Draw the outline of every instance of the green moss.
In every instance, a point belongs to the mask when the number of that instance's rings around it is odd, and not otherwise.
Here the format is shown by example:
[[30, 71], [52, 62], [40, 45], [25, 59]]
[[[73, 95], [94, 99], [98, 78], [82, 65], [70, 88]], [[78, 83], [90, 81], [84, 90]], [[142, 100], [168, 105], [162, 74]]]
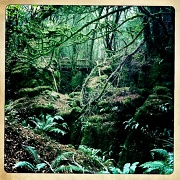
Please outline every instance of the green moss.
[[96, 126], [86, 126], [84, 130], [83, 135], [81, 140], [81, 144], [91, 147], [95, 147], [93, 148], [97, 147], [97, 135]]
[[71, 97], [70, 97], [67, 99], [68, 103], [71, 107], [76, 107], [80, 106], [81, 102], [81, 97], [73, 96], [73, 98], [71, 94]]
[[98, 115], [94, 115], [89, 117], [88, 116], [88, 121], [91, 122], [102, 122], [102, 121], [106, 120], [106, 117]]
[[73, 92], [69, 94], [70, 99], [71, 98], [74, 98], [76, 96], [80, 96], [81, 93], [79, 92]]
[[33, 107], [33, 111], [38, 114], [43, 113], [51, 113], [56, 111], [56, 109], [52, 104], [44, 105], [38, 104], [34, 104]]
[[38, 81], [36, 79], [33, 79], [29, 80], [26, 84], [27, 87], [29, 87], [33, 88], [37, 86], [38, 86]]
[[122, 103], [124, 104], [122, 105], [129, 106], [131, 103], [131, 98], [128, 97], [124, 99]]
[[150, 93], [151, 95], [151, 90], [150, 90], [146, 88], [141, 88], [143, 89], [138, 89], [138, 94], [139, 94], [144, 97], [148, 97], [149, 95]]
[[109, 102], [105, 100], [100, 100], [102, 101], [98, 102], [98, 106], [101, 107], [105, 107], [110, 105], [110, 102]]
[[18, 91], [18, 92], [20, 96], [24, 96], [28, 95], [29, 97], [33, 97], [38, 95], [42, 92], [46, 90], [50, 90], [52, 89], [48, 86], [37, 86], [39, 87], [31, 88], [23, 88]]
[[161, 86], [155, 86], [153, 89], [153, 93], [157, 94], [158, 95], [168, 95], [170, 91], [167, 87]]
[[173, 103], [172, 98], [166, 95], [161, 95], [151, 94], [153, 95], [149, 95], [149, 96], [142, 106], [139, 108], [138, 109], [135, 114], [133, 119], [140, 124], [141, 128], [142, 127], [146, 125], [153, 129], [157, 127], [163, 128], [167, 127], [168, 128], [172, 127], [173, 123], [172, 125], [173, 113], [172, 115], [173, 109]]

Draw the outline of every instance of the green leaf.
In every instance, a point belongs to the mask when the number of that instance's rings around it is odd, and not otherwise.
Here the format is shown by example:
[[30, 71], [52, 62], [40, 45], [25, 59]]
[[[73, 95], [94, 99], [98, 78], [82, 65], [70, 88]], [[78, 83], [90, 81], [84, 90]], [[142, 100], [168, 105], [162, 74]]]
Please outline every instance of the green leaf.
[[62, 127], [66, 129], [68, 129], [68, 124], [66, 123], [62, 123]]
[[43, 128], [44, 131], [49, 131], [51, 127], [57, 125], [57, 123], [53, 122], [48, 124], [47, 122]]
[[17, 162], [13, 168], [22, 167], [26, 167], [33, 171], [35, 170], [35, 167], [30, 163], [26, 161], [19, 161], [21, 162]]
[[54, 115], [54, 119], [59, 120], [64, 120], [60, 115], [56, 115], [55, 117]]
[[24, 148], [31, 156], [32, 154], [32, 156], [34, 159], [36, 163], [40, 163], [39, 154], [38, 156], [37, 152], [34, 147], [30, 146], [24, 146]]
[[66, 170], [66, 166], [64, 165], [62, 165], [58, 167], [53, 171], [56, 173], [62, 172]]
[[145, 163], [140, 165], [140, 167], [145, 168], [153, 168], [158, 169], [164, 166], [164, 163], [161, 161], [149, 161], [151, 162], [147, 162]]
[[130, 174], [134, 174], [136, 168], [139, 163], [140, 162], [136, 162], [132, 164], [130, 168]]
[[130, 163], [126, 163], [123, 168], [123, 174], [129, 174], [130, 168], [131, 164], [130, 166]]
[[113, 174], [123, 174], [123, 172], [118, 168], [112, 167], [108, 168], [111, 170]]
[[58, 128], [52, 128], [48, 131], [50, 132], [54, 132], [58, 134], [60, 134], [58, 133], [62, 134], [63, 136], [68, 133]]
[[37, 170], [40, 171], [40, 169], [44, 168], [46, 165], [46, 163], [39, 163], [41, 164], [37, 164], [36, 167]]

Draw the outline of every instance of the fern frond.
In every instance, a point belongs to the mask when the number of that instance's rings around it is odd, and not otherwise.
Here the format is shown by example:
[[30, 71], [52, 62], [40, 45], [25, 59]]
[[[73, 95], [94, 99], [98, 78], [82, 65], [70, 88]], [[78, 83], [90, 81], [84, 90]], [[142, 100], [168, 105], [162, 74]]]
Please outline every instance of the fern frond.
[[73, 152], [72, 152], [66, 151], [68, 152], [64, 152], [62, 155], [67, 158], [69, 156], [73, 154]]
[[47, 114], [49, 115], [46, 115], [46, 124], [50, 124], [53, 123], [54, 119], [51, 115]]
[[36, 165], [36, 169], [39, 171], [47, 165], [46, 163], [41, 163]]
[[38, 156], [37, 152], [34, 147], [30, 146], [24, 146], [24, 149], [32, 156], [34, 160], [37, 164], [40, 163], [39, 154]]
[[68, 133], [58, 128], [56, 128], [52, 127], [49, 131], [50, 132], [54, 132], [58, 134], [61, 133], [63, 136]]
[[136, 168], [139, 163], [140, 162], [137, 162], [133, 163], [130, 167], [130, 174], [134, 174]]
[[55, 173], [64, 172], [66, 170], [66, 166], [64, 165], [62, 165], [60, 166], [55, 169], [54, 170]]
[[67, 123], [63, 123], [61, 124], [63, 128], [68, 129], [68, 124]]
[[54, 119], [59, 120], [64, 120], [60, 115], [56, 115], [55, 117], [54, 115]]
[[167, 161], [170, 167], [173, 167], [174, 165], [174, 153], [169, 153], [169, 155], [167, 159]]
[[164, 162], [162, 161], [149, 161], [151, 162], [147, 162], [145, 163], [140, 165], [140, 167], [147, 168], [156, 168], [156, 169], [160, 168], [164, 166]]
[[[168, 152], [166, 150], [162, 149], [152, 149], [151, 152], [153, 159], [155, 154], [158, 156], [158, 160], [167, 160], [167, 159], [169, 156]], [[157, 158], [157, 157], [156, 156], [156, 158]]]
[[126, 163], [123, 168], [123, 170], [122, 174], [129, 174], [130, 170], [131, 163], [130, 165], [130, 163]]
[[74, 172], [72, 171], [84, 173], [84, 168], [73, 165], [69, 164], [68, 167], [69, 170], [70, 168], [70, 172]]
[[152, 171], [157, 170], [160, 174], [164, 174], [165, 165], [163, 161], [149, 161], [151, 162], [147, 162], [141, 165], [140, 166], [140, 167], [145, 168], [147, 169], [144, 171], [144, 174], [154, 172]]
[[26, 161], [19, 161], [21, 162], [17, 162], [14, 166], [13, 169], [17, 168], [18, 167], [26, 167], [31, 170], [34, 171], [35, 171], [35, 167], [30, 163]]
[[113, 167], [108, 168], [110, 169], [113, 174], [123, 174], [123, 173], [119, 168]]
[[51, 164], [52, 168], [56, 168], [56, 167], [60, 165], [58, 164], [60, 164], [62, 160], [66, 160], [64, 156], [63, 155], [59, 155], [58, 157], [53, 160]]
[[49, 131], [49, 130], [51, 127], [56, 125], [58, 123], [54, 122], [48, 124], [47, 121], [42, 129], [45, 131]]

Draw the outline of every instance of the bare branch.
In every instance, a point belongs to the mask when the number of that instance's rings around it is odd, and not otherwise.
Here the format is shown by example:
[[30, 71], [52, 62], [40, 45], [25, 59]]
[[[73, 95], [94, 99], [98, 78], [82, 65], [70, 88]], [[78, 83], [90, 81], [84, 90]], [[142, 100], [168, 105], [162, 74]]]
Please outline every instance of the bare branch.
[[[96, 98], [85, 105], [82, 110], [76, 117], [76, 119], [80, 117], [86, 110], [88, 106], [94, 105], [97, 104], [98, 101], [102, 96], [105, 91], [110, 80], [117, 72], [122, 70], [123, 65], [127, 62], [128, 62], [128, 61], [134, 54], [138, 52], [140, 48], [144, 43], [145, 41], [143, 40], [136, 49], [125, 57], [124, 60], [122, 60], [118, 66], [109, 77], [106, 82], [102, 90], [98, 96]], [[121, 56], [119, 54], [118, 56], [114, 56], [113, 58], [117, 59]]]

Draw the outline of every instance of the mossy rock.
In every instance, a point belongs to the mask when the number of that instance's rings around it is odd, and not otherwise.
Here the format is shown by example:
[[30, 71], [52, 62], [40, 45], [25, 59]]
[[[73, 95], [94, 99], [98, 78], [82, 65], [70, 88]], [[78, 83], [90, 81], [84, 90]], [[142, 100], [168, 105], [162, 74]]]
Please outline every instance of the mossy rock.
[[123, 96], [124, 95], [123, 92], [127, 92], [125, 93], [129, 92], [130, 87], [122, 87], [120, 88], [114, 88], [113, 90], [114, 94], [115, 94], [119, 96]]
[[131, 98], [129, 97], [128, 97], [124, 99], [122, 103], [124, 106], [130, 106], [132, 102]]
[[99, 113], [101, 114], [106, 112], [110, 112], [112, 107], [111, 103], [105, 100], [103, 100], [99, 102], [98, 105]]
[[81, 98], [73, 97], [75, 98], [69, 98], [67, 99], [69, 106], [73, 107], [77, 107], [80, 106], [81, 102]]
[[82, 92], [73, 92], [69, 94], [69, 96], [70, 98], [79, 97], [81, 93]]
[[98, 122], [102, 122], [107, 121], [107, 117], [103, 115], [95, 115], [88, 117], [87, 121], [90, 122], [94, 123]]
[[38, 86], [38, 81], [36, 79], [32, 79], [30, 80], [26, 83], [26, 87], [36, 88], [34, 87]]
[[119, 145], [120, 147], [120, 151], [119, 155], [118, 166], [123, 169], [124, 163], [125, 165], [128, 161], [130, 163], [139, 162], [140, 164], [146, 162], [151, 161], [151, 156], [150, 149], [151, 151], [154, 147], [154, 143], [155, 144], [154, 140], [147, 135], [143, 135], [142, 131], [135, 130], [137, 131], [132, 131], [128, 133], [128, 134], [125, 138], [124, 137], [125, 141], [124, 143]]
[[81, 141], [81, 144], [84, 145], [95, 148], [97, 148], [98, 145], [97, 140], [98, 140], [96, 127], [95, 125], [91, 126], [93, 125], [89, 125], [85, 127], [84, 130]]
[[36, 114], [45, 113], [49, 113], [49, 114], [53, 113], [57, 110], [52, 104], [44, 105], [35, 104], [33, 105], [33, 109], [35, 113]]
[[140, 88], [142, 89], [138, 89], [138, 94], [142, 96], [147, 98], [152, 92], [152, 91], [146, 88]]
[[155, 86], [153, 89], [153, 93], [154, 93], [158, 95], [169, 95], [170, 91], [167, 87], [161, 86]]
[[18, 93], [20, 97], [24, 96], [28, 95], [26, 96], [33, 97], [39, 95], [41, 93], [46, 90], [52, 90], [51, 87], [47, 86], [37, 86], [39, 87], [31, 88], [23, 88], [18, 91]]
[[133, 119], [141, 125], [141, 127], [145, 127], [147, 124], [150, 129], [161, 128], [161, 129], [166, 128], [173, 128], [173, 117], [174, 111], [173, 102], [172, 98], [166, 95], [161, 95], [151, 94], [144, 103], [136, 112]]

